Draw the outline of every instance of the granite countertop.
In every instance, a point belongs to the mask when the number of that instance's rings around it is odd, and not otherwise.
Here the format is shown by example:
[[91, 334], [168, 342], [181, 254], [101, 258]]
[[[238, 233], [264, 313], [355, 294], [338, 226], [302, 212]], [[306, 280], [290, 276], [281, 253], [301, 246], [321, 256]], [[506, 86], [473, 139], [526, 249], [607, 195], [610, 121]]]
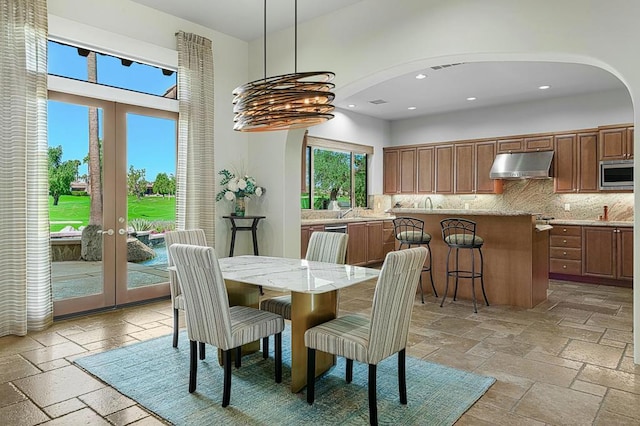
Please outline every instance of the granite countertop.
[[411, 214], [437, 214], [474, 216], [472, 215], [483, 216], [532, 216], [532, 212], [518, 211], [499, 211], [493, 210], [471, 209], [441, 209], [437, 208], [433, 209], [417, 208], [392, 208], [390, 211], [397, 214], [401, 213], [404, 214], [408, 213]]
[[343, 219], [335, 218], [323, 218], [305, 219], [301, 219], [301, 225], [308, 225], [331, 224], [343, 224], [361, 222], [375, 221], [386, 220], [391, 220], [396, 218], [392, 215], [383, 215], [381, 216], [371, 216], [353, 217], [341, 218]]
[[551, 225], [567, 225], [590, 226], [598, 226], [621, 227], [634, 227], [634, 221], [612, 221], [590, 220], [583, 220], [561, 219], [554, 219], [547, 222]]

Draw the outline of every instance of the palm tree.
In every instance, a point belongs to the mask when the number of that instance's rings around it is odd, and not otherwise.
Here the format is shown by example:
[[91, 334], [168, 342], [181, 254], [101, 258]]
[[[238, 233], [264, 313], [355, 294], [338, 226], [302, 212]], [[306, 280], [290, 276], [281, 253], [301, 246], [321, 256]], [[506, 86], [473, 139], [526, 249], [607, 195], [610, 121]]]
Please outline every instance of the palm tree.
[[[103, 208], [101, 162], [101, 156], [100, 141], [98, 135], [98, 109], [95, 107], [88, 107], [89, 129], [89, 159], [88, 168], [89, 180], [88, 191], [90, 195], [90, 213], [89, 224], [83, 231], [82, 238], [81, 255], [82, 259], [89, 261], [94, 261], [101, 260], [102, 256], [102, 238], [98, 231], [102, 230]], [[91, 51], [87, 57], [88, 82], [97, 82], [96, 52]]]

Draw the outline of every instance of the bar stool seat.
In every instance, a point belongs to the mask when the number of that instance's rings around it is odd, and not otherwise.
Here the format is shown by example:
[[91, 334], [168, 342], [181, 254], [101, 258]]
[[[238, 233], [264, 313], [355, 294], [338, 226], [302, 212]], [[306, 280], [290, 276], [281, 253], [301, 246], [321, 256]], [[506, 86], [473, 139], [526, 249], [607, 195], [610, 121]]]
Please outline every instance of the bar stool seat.
[[[432, 259], [430, 246], [430, 242], [432, 238], [431, 234], [424, 232], [424, 221], [415, 218], [405, 217], [399, 217], [393, 220], [394, 226], [394, 234], [396, 239], [399, 243], [399, 250], [403, 249], [403, 246], [410, 248], [414, 246], [425, 246], [428, 250], [428, 265], [423, 265], [422, 272], [429, 272], [433, 292], [435, 297], [438, 297], [433, 278], [432, 271]], [[421, 301], [424, 305], [424, 293], [422, 283], [422, 275], [421, 273], [419, 282], [421, 294]]]
[[[475, 292], [475, 279], [480, 278], [482, 292], [487, 306], [489, 305], [484, 286], [483, 271], [483, 257], [481, 249], [484, 243], [483, 238], [476, 235], [476, 223], [472, 221], [460, 218], [449, 218], [441, 221], [441, 227], [443, 240], [448, 247], [446, 273], [445, 291], [440, 305], [442, 308], [448, 292], [449, 277], [455, 277], [455, 287], [453, 300], [455, 301], [457, 296], [458, 284], [460, 278], [471, 280], [472, 288], [472, 297], [475, 314], [477, 312], [477, 308]], [[471, 269], [461, 269], [459, 262], [459, 249], [470, 250], [471, 260]], [[477, 249], [480, 256], [480, 268], [478, 272], [476, 269], [476, 264], [474, 254]], [[455, 251], [455, 257], [454, 270], [450, 269], [450, 256], [453, 248]]]

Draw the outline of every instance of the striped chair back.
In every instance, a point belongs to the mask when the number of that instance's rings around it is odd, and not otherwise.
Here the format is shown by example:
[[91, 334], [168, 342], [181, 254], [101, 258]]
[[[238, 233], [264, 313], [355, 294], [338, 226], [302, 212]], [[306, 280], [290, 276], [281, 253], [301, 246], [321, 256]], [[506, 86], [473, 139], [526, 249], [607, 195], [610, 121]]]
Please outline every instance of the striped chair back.
[[188, 336], [190, 340], [209, 343], [223, 350], [232, 349], [231, 322], [227, 291], [214, 249], [209, 247], [180, 244], [172, 244], [170, 249], [186, 304], [185, 310]]
[[348, 242], [348, 234], [342, 233], [320, 232], [313, 232], [311, 235], [305, 259], [307, 260], [332, 263], [344, 264], [346, 261], [346, 254]]
[[370, 364], [376, 364], [387, 357], [406, 347], [408, 332], [412, 310], [418, 283], [427, 254], [427, 250], [424, 246], [397, 251], [388, 252], [379, 276], [374, 295], [371, 316], [371, 327], [369, 333], [368, 359]]

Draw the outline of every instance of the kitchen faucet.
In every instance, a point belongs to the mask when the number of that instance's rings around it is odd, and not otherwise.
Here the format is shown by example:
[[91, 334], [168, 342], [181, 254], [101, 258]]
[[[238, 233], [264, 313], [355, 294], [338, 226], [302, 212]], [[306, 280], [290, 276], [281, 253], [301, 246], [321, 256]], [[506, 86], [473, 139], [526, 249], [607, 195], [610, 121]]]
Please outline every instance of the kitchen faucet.
[[341, 219], [346, 217], [353, 209], [354, 208], [349, 208], [343, 211], [341, 209], [338, 214], [338, 218]]
[[433, 210], [433, 204], [431, 199], [430, 196], [428, 196], [425, 198], [424, 205], [425, 210], [427, 206], [427, 200], [429, 203], [430, 208], [428, 209]]

